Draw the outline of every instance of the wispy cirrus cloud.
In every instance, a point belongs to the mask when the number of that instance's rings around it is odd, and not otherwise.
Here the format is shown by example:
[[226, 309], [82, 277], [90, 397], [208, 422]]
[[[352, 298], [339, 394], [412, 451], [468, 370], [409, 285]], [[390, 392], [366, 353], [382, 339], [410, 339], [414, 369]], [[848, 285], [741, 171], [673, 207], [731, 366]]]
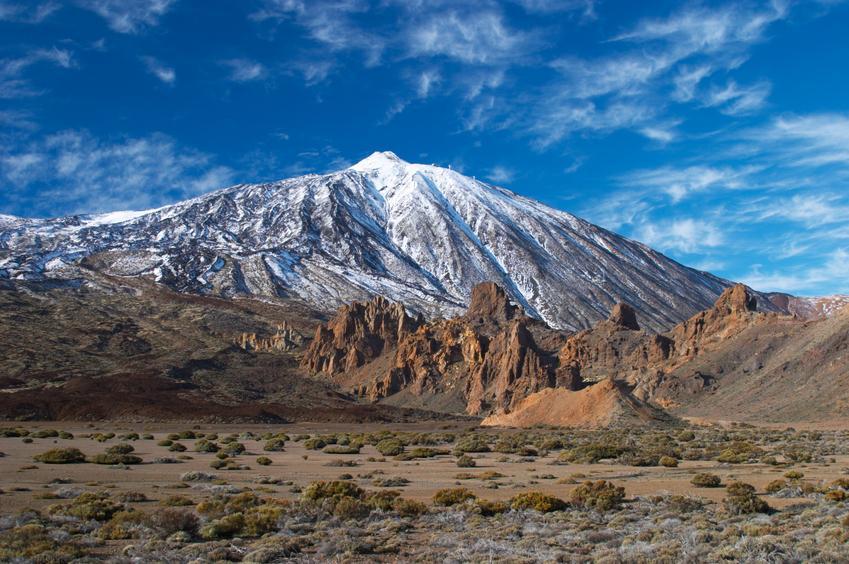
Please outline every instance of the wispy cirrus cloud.
[[58, 2], [51, 0], [43, 2], [17, 2], [4, 0], [0, 0], [0, 21], [4, 21], [31, 24], [38, 24], [45, 20], [62, 7]]
[[261, 63], [253, 60], [241, 58], [235, 59], [228, 59], [221, 62], [222, 65], [229, 69], [229, 79], [236, 82], [247, 82], [264, 79], [268, 74], [266, 67]]
[[149, 73], [165, 84], [171, 85], [175, 83], [176, 79], [176, 72], [174, 68], [166, 65], [154, 57], [148, 56], [142, 56], [141, 60]]
[[34, 49], [23, 55], [17, 57], [0, 60], [0, 98], [20, 98], [39, 95], [41, 91], [33, 86], [24, 76], [26, 70], [35, 65], [45, 63], [68, 69], [74, 67], [75, 63], [71, 51], [54, 47], [47, 49]]
[[106, 20], [109, 27], [115, 32], [130, 34], [138, 33], [146, 28], [158, 25], [161, 18], [175, 5], [177, 0], [76, 0], [78, 5], [83, 8], [94, 12]]
[[228, 167], [216, 165], [212, 156], [180, 145], [170, 137], [160, 134], [111, 140], [100, 139], [85, 131], [70, 130], [31, 140], [25, 147], [0, 147], [0, 177], [7, 188], [2, 205], [9, 207], [26, 207], [35, 215], [49, 214], [57, 208], [72, 213], [102, 212], [129, 209], [146, 209], [197, 195], [232, 183], [233, 171]]

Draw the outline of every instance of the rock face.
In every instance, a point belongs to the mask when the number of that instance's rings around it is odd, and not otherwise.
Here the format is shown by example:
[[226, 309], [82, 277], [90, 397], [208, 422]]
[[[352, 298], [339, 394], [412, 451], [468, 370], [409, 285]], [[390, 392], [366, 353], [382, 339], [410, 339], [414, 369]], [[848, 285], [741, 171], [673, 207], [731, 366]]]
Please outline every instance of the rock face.
[[391, 302], [382, 297], [377, 297], [367, 302], [357, 302], [341, 307], [332, 321], [325, 325], [319, 326], [302, 362], [303, 366], [315, 374], [319, 372], [333, 375], [351, 371], [380, 356], [383, 352], [395, 348], [404, 337], [418, 328], [423, 323], [420, 317], [415, 318], [408, 315], [403, 305]]
[[[673, 409], [681, 413], [733, 418], [747, 415], [745, 405], [759, 405], [758, 417], [768, 419], [777, 405], [787, 417], [810, 418], [818, 416], [810, 405], [829, 405], [829, 413], [849, 413], [842, 387], [849, 386], [849, 372], [845, 360], [849, 345], [849, 311], [817, 322], [804, 322], [793, 316], [757, 312], [756, 294], [739, 284], [724, 291], [714, 305], [659, 335], [642, 329], [633, 308], [617, 303], [607, 319], [590, 329], [570, 334], [555, 331], [527, 316], [494, 284], [481, 284], [474, 289], [469, 312], [456, 318], [427, 323], [400, 316], [401, 309], [382, 300], [341, 309], [339, 316], [318, 331], [303, 364], [314, 371], [329, 374], [351, 371], [347, 387], [365, 399], [398, 405], [459, 412], [486, 417], [485, 424], [520, 426], [540, 424], [572, 425], [653, 424], [670, 422], [663, 409]], [[373, 321], [383, 309], [397, 312], [380, 324]], [[829, 389], [830, 398], [814, 398], [819, 389]], [[798, 381], [812, 382], [804, 390], [793, 388]], [[732, 414], [726, 410], [729, 405], [737, 406]]]
[[236, 339], [236, 344], [246, 351], [269, 352], [287, 352], [295, 350], [304, 345], [304, 339], [302, 335], [293, 328], [289, 323], [284, 321], [282, 324], [277, 325], [276, 332], [272, 335], [264, 337], [259, 336], [255, 333], [242, 333]]
[[[467, 414], [484, 414], [493, 409], [509, 409], [527, 394], [557, 385], [559, 378], [556, 351], [562, 341], [561, 334], [524, 315], [521, 308], [511, 302], [503, 289], [492, 283], [483, 283], [473, 288], [469, 310], [463, 316], [426, 324], [402, 314], [404, 309], [378, 298], [367, 303], [342, 308], [333, 320], [319, 328], [303, 360], [303, 365], [313, 373], [336, 374], [364, 367], [363, 377], [351, 380], [351, 386], [359, 395], [375, 401], [403, 392], [417, 396], [453, 395], [460, 397]], [[571, 387], [579, 387], [570, 375], [561, 379]]]

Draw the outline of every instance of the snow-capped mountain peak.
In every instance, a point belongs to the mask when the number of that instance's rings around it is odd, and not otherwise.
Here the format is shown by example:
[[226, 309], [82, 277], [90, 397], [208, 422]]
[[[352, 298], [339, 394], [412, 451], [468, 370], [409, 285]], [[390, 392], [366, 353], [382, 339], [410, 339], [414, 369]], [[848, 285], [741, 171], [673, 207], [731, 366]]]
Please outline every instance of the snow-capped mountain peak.
[[37, 221], [0, 218], [0, 278], [74, 277], [78, 262], [117, 275], [150, 277], [180, 291], [232, 296], [241, 294], [299, 298], [324, 311], [353, 300], [380, 294], [431, 316], [462, 312], [474, 284], [493, 280], [527, 311], [556, 327], [578, 329], [605, 318], [614, 302], [626, 301], [639, 310], [645, 325], [663, 329], [710, 305], [729, 282], [683, 266], [641, 244], [619, 236], [568, 214], [443, 167], [406, 162], [390, 151], [376, 152], [346, 170], [324, 175], [311, 175], [264, 184], [234, 186], [157, 210], [125, 212]]

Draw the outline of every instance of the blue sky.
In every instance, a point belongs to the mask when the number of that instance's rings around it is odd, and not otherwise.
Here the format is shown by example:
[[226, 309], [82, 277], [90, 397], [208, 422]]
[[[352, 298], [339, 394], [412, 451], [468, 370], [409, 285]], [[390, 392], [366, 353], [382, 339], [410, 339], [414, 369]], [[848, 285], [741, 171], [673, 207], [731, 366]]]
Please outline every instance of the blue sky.
[[811, 295], [849, 292], [849, 1], [649, 2], [586, 0], [243, 0], [0, 0], [0, 213], [39, 217], [159, 206], [234, 183], [261, 181], [342, 168], [377, 150], [391, 150], [410, 161], [444, 164], [540, 200], [647, 243], [684, 263], [762, 288]]

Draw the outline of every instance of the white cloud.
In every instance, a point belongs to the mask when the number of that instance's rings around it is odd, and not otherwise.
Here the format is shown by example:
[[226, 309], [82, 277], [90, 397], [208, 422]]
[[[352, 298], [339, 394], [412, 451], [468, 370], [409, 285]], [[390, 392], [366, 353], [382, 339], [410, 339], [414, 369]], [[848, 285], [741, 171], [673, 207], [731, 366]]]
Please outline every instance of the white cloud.
[[65, 131], [36, 140], [23, 149], [13, 150], [5, 147], [0, 154], [0, 175], [14, 199], [28, 201], [33, 214], [52, 213], [58, 210], [68, 213], [83, 213], [112, 211], [122, 209], [144, 209], [187, 198], [232, 183], [233, 171], [226, 167], [215, 165], [209, 155], [179, 145], [172, 139], [161, 134], [111, 141], [96, 138], [84, 131]]
[[169, 11], [177, 0], [76, 0], [80, 6], [96, 13], [106, 20], [111, 29], [120, 33], [137, 33], [146, 27], [157, 26], [161, 17]]
[[812, 291], [818, 292], [825, 288], [830, 292], [844, 292], [849, 285], [849, 253], [844, 249], [838, 249], [826, 255], [819, 263], [801, 266], [791, 269], [786, 268], [779, 272], [764, 272], [761, 266], [756, 266], [747, 274], [741, 277], [741, 281], [756, 289], [764, 291], [779, 291], [795, 294], [810, 295]]
[[39, 95], [41, 92], [33, 87], [22, 75], [31, 66], [42, 63], [47, 63], [67, 69], [75, 66], [72, 53], [65, 49], [59, 49], [55, 47], [48, 49], [35, 49], [20, 57], [0, 60], [0, 98], [16, 98]]
[[31, 1], [25, 4], [3, 0], [0, 0], [0, 21], [6, 21], [30, 24], [37, 24], [42, 22], [55, 12], [61, 8], [61, 5], [54, 1], [37, 2]]
[[229, 79], [238, 82], [247, 82], [264, 78], [268, 72], [263, 64], [248, 59], [236, 58], [222, 61], [222, 64], [230, 69]]
[[722, 112], [729, 115], [737, 115], [746, 114], [761, 109], [765, 104], [771, 90], [770, 82], [763, 81], [741, 88], [735, 81], [731, 80], [723, 88], [714, 88], [708, 92], [705, 98], [705, 105], [709, 107], [719, 107]]
[[311, 38], [333, 51], [359, 51], [364, 54], [366, 66], [373, 66], [379, 63], [386, 45], [386, 39], [365, 29], [354, 21], [353, 17], [370, 9], [368, 3], [361, 0], [263, 0], [262, 7], [250, 16], [256, 21], [293, 21], [306, 30]]
[[620, 177], [619, 182], [626, 186], [641, 189], [641, 195], [647, 196], [662, 193], [668, 195], [673, 204], [679, 202], [693, 193], [700, 192], [711, 189], [727, 189], [736, 190], [750, 186], [749, 178], [761, 168], [754, 166], [749, 166], [740, 168], [704, 166], [697, 165], [680, 168], [665, 166], [654, 169], [637, 170]]
[[720, 228], [710, 222], [688, 218], [652, 223], [647, 222], [639, 226], [635, 233], [635, 238], [653, 247], [666, 251], [678, 251], [686, 253], [693, 253], [720, 246], [725, 243], [725, 238]]
[[687, 102], [691, 100], [695, 97], [698, 86], [702, 80], [712, 74], [713, 70], [710, 65], [699, 65], [695, 66], [682, 66], [676, 75], [673, 79], [674, 89], [672, 96], [673, 100], [680, 102]]
[[536, 38], [531, 34], [511, 29], [506, 25], [501, 14], [493, 11], [469, 13], [452, 12], [446, 13], [436, 13], [422, 21], [413, 21], [405, 33], [409, 55], [414, 57], [431, 56], [443, 56], [466, 63], [483, 64], [501, 64], [519, 60], [536, 47]]
[[849, 115], [837, 113], [820, 113], [804, 115], [787, 115], [774, 119], [767, 125], [750, 129], [742, 133], [741, 137], [746, 144], [762, 155], [768, 155], [775, 160], [780, 159], [781, 165], [790, 165], [798, 167], [849, 166]]
[[487, 177], [490, 181], [497, 183], [510, 183], [515, 177], [515, 171], [505, 166], [497, 165], [491, 169]]
[[145, 56], [140, 58], [150, 74], [151, 74], [164, 83], [171, 85], [176, 81], [176, 71], [171, 67], [165, 65], [153, 57]]

